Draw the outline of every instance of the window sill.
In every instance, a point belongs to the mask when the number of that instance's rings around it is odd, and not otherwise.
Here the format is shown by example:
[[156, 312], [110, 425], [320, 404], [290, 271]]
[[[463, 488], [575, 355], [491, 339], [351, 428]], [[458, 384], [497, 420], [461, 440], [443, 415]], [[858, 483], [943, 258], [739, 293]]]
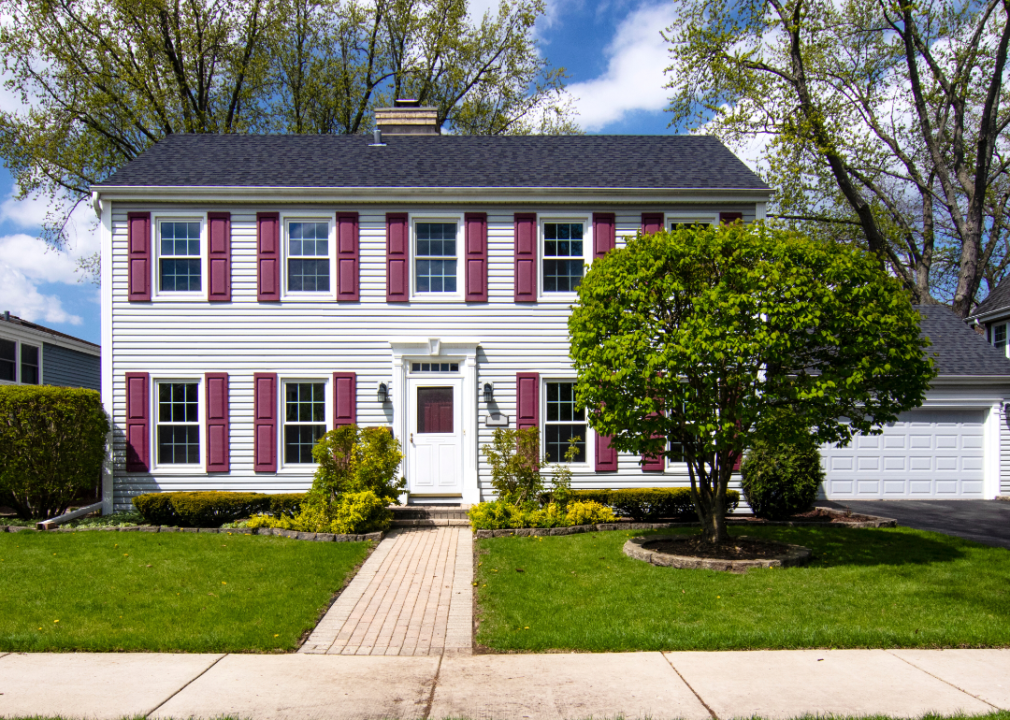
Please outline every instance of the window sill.
[[207, 301], [207, 295], [203, 292], [179, 292], [161, 291], [152, 296], [152, 301], [156, 303], [161, 302], [202, 302]]

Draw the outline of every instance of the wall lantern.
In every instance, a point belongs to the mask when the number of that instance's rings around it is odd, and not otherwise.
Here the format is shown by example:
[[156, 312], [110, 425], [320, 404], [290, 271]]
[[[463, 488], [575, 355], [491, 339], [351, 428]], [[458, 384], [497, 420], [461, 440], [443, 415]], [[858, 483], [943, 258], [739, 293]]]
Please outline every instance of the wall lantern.
[[488, 382], [483, 385], [483, 399], [485, 403], [490, 403], [493, 399], [493, 383]]
[[378, 399], [380, 404], [384, 404], [388, 402], [388, 388], [386, 383], [379, 383], [378, 388]]

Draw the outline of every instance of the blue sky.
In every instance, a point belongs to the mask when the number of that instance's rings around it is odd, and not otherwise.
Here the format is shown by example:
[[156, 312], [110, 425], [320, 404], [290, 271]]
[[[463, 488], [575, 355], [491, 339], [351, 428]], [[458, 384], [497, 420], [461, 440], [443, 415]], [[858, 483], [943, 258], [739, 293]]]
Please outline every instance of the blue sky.
[[[663, 69], [667, 63], [666, 49], [658, 33], [672, 21], [676, 6], [673, 2], [654, 3], [611, 0], [595, 3], [578, 0], [548, 0], [548, 11], [536, 29], [542, 52], [555, 65], [567, 68], [569, 89], [579, 111], [579, 123], [589, 132], [624, 134], [668, 134]], [[13, 188], [10, 174], [0, 167], [0, 312], [5, 311], [96, 343], [100, 342], [100, 312], [98, 288], [89, 282], [80, 282], [80, 274], [75, 272], [76, 258], [98, 250], [94, 212], [82, 206], [74, 214], [71, 249], [66, 253], [47, 252], [37, 237], [45, 211], [45, 202], [16, 202], [11, 199]], [[497, 7], [497, 0], [471, 0], [471, 13], [479, 17], [485, 9]]]

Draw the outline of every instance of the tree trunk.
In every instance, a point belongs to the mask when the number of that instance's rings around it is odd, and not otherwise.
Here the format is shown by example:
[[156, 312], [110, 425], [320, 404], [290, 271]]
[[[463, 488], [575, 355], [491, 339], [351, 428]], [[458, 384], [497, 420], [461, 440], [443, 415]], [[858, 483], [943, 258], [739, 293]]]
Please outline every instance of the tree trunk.
[[702, 535], [705, 541], [712, 544], [721, 544], [729, 540], [725, 516], [725, 512], [709, 512], [703, 521], [702, 526]]

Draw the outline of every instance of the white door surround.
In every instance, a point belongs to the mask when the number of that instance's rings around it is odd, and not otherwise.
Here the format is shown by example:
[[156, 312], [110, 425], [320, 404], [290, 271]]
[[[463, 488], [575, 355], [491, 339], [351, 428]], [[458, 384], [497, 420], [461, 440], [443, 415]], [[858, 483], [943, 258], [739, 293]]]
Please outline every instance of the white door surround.
[[[423, 387], [458, 387], [458, 396], [454, 396], [454, 411], [459, 419], [459, 440], [460, 456], [458, 460], [460, 472], [455, 498], [445, 497], [446, 501], [473, 504], [480, 502], [477, 467], [477, 377], [476, 358], [479, 341], [471, 339], [418, 338], [390, 341], [392, 356], [392, 375], [388, 384], [389, 397], [393, 408], [393, 428], [402, 445], [405, 456], [403, 468], [408, 479], [408, 486], [414, 492], [426, 492], [413, 489], [410, 434], [417, 431], [410, 426], [416, 423], [415, 408], [418, 383]], [[460, 364], [458, 373], [419, 374], [415, 381], [410, 372], [412, 362], [456, 362]]]

